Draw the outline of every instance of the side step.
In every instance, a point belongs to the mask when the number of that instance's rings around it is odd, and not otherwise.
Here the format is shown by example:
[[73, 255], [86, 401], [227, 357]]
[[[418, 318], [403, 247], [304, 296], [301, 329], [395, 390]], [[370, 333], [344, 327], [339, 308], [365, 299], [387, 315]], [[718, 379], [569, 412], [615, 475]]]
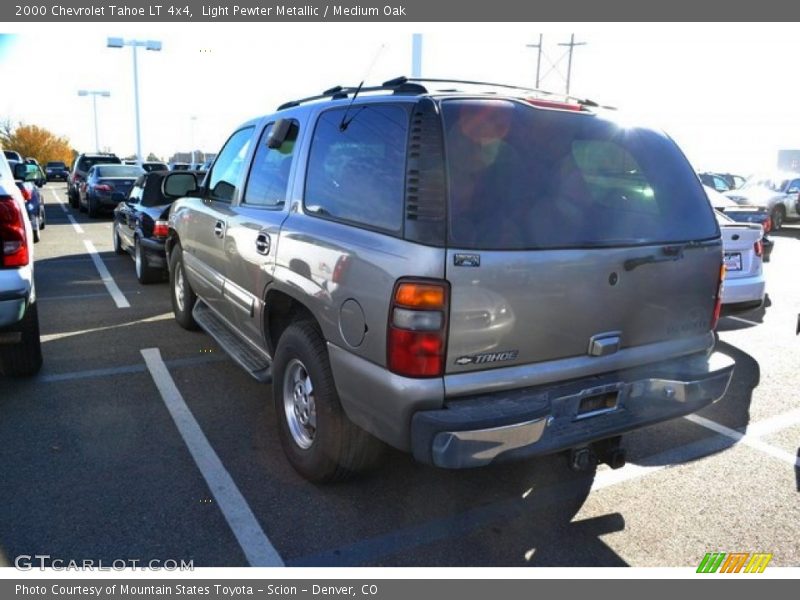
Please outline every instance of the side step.
[[192, 315], [199, 326], [217, 342], [229, 356], [248, 372], [255, 379], [263, 383], [270, 383], [272, 379], [271, 372], [271, 362], [248, 343], [233, 332], [228, 324], [204, 303], [199, 298], [194, 307]]

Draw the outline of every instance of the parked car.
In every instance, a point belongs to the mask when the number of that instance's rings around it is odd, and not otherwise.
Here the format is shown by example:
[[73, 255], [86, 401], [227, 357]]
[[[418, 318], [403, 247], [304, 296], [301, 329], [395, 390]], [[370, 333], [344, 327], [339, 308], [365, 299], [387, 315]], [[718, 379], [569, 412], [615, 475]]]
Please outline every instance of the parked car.
[[68, 189], [67, 193], [70, 206], [75, 209], [79, 208], [80, 193], [79, 188], [84, 181], [90, 168], [96, 164], [121, 164], [121, 160], [115, 154], [101, 153], [85, 153], [79, 155], [74, 161], [70, 175], [68, 179]]
[[114, 211], [114, 221], [112, 229], [113, 248], [117, 254], [130, 253], [134, 258], [137, 278], [140, 283], [146, 284], [166, 279], [167, 271], [165, 244], [168, 233], [168, 215], [172, 202], [197, 186], [196, 174], [192, 172], [171, 179], [171, 189], [165, 191], [161, 185], [168, 171], [164, 170], [146, 173], [137, 179], [126, 200], [118, 204]]
[[137, 166], [114, 164], [96, 164], [90, 168], [79, 189], [79, 210], [88, 212], [89, 217], [97, 217], [102, 210], [113, 210], [119, 203], [127, 197], [137, 178], [145, 171]]
[[40, 171], [37, 166], [29, 163], [20, 163], [16, 161], [8, 161], [15, 177], [15, 182], [22, 195], [31, 224], [32, 232], [32, 242], [39, 243], [41, 236], [41, 232], [45, 229], [46, 221], [44, 202], [39, 189], [40, 185]]
[[760, 225], [763, 231], [762, 246], [763, 244], [763, 262], [769, 262], [774, 245], [774, 242], [770, 239], [768, 235], [771, 230], [771, 224], [770, 211], [766, 207], [760, 206], [743, 206], [738, 204], [726, 196], [707, 186], [704, 186], [708, 197], [714, 209], [725, 214], [725, 216], [734, 221], [744, 223], [752, 223]]
[[169, 169], [168, 165], [166, 163], [153, 161], [142, 162], [142, 167], [145, 171], [149, 172], [154, 171], [165, 171]]
[[800, 218], [796, 206], [796, 202], [800, 193], [800, 174], [787, 172], [763, 176], [752, 176], [738, 189], [725, 194], [740, 205], [766, 206], [769, 210], [773, 231], [780, 230], [785, 220]]
[[24, 180], [30, 175], [20, 161], [16, 168], [16, 174], [11, 171], [5, 153], [0, 160], [0, 239], [2, 243], [0, 250], [0, 372], [8, 376], [32, 376], [41, 369], [42, 357], [36, 296], [34, 289], [34, 261], [32, 239], [33, 234], [22, 196], [15, 182], [15, 174]]
[[722, 178], [726, 181], [728, 185], [731, 190], [737, 189], [743, 186], [747, 178], [740, 175], [733, 174], [729, 173], [714, 173], [714, 175]]
[[763, 231], [758, 224], [739, 223], [729, 218], [723, 213], [716, 213], [722, 234], [725, 268], [725, 276], [723, 285], [722, 302], [725, 309], [738, 309], [749, 310], [762, 306], [765, 298], [765, 280], [762, 263], [763, 249], [762, 241]]
[[[722, 247], [720, 229], [697, 177], [676, 145], [663, 133], [643, 127], [620, 128], [618, 117], [588, 103], [542, 96], [531, 90], [478, 86], [464, 92], [428, 90], [426, 81], [401, 78], [370, 88], [334, 88], [315, 98], [287, 102], [274, 113], [244, 123], [229, 136], [202, 185], [171, 205], [167, 246], [173, 311], [180, 326], [204, 328], [253, 378], [271, 382], [279, 436], [288, 461], [305, 478], [324, 481], [348, 476], [374, 461], [383, 441], [440, 468], [463, 468], [563, 451], [574, 469], [592, 468], [597, 459], [619, 468], [626, 460], [619, 438], [625, 432], [693, 412], [722, 397], [730, 381], [734, 361], [714, 351], [714, 329], [721, 309]], [[163, 181], [166, 190], [180, 174], [170, 172]]]
[[47, 181], [67, 181], [69, 174], [69, 170], [65, 163], [60, 161], [51, 161], [46, 163], [45, 170]]

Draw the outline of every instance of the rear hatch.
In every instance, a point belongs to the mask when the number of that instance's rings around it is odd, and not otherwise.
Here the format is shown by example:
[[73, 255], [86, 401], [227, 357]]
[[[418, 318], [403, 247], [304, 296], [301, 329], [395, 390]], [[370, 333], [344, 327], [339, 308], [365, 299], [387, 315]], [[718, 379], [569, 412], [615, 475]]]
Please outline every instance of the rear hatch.
[[[626, 128], [594, 114], [533, 107], [524, 101], [443, 99], [442, 103], [449, 197], [446, 276], [452, 289], [446, 372], [452, 374], [598, 354], [598, 339], [603, 353], [684, 338], [702, 339], [709, 332], [714, 309], [721, 261], [720, 235], [713, 211], [693, 171], [674, 143], [665, 135], [648, 129]], [[601, 342], [617, 338], [616, 347]]]
[[760, 226], [740, 223], [726, 223], [721, 225], [725, 266], [726, 266], [726, 279], [734, 279], [755, 276], [761, 271], [761, 258], [756, 255], [756, 246], [762, 238], [762, 230]]

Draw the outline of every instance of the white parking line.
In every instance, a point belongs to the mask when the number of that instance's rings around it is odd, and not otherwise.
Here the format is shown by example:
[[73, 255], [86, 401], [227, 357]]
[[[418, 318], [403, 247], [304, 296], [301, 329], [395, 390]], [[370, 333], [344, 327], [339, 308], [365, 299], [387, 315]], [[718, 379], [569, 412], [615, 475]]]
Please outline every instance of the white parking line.
[[740, 317], [732, 316], [726, 316], [725, 318], [733, 320], [747, 324], [752, 326], [756, 326], [760, 325], [760, 323], [753, 321], [748, 320]]
[[230, 475], [215, 452], [183, 399], [163, 361], [158, 348], [150, 348], [140, 350], [148, 369], [173, 420], [231, 529], [251, 566], [284, 566], [284, 562], [263, 531], [249, 506]]
[[72, 215], [68, 214], [67, 217], [70, 222], [77, 233], [82, 234], [84, 233], [84, 231], [81, 226], [80, 226]]
[[689, 415], [684, 418], [694, 423], [707, 428], [729, 438], [761, 451], [787, 463], [793, 466], [800, 467], [800, 458], [756, 438], [756, 436], [749, 434], [743, 434], [735, 430], [698, 415]]
[[747, 434], [757, 437], [763, 437], [787, 428], [800, 424], [800, 408], [783, 414], [766, 419], [748, 427]]
[[105, 265], [99, 255], [93, 243], [89, 240], [84, 240], [84, 244], [98, 271], [104, 284], [115, 303], [118, 308], [129, 308], [130, 304], [122, 293]]
[[68, 210], [65, 203], [63, 202], [57, 194], [54, 189], [50, 188], [50, 192], [51, 192], [55, 200], [59, 205], [63, 211], [63, 212], [68, 213]]
[[86, 334], [89, 334], [136, 325], [156, 322], [166, 320], [170, 320], [175, 316], [170, 312], [139, 320], [123, 323], [83, 330], [41, 335], [40, 339], [42, 343], [53, 341]]

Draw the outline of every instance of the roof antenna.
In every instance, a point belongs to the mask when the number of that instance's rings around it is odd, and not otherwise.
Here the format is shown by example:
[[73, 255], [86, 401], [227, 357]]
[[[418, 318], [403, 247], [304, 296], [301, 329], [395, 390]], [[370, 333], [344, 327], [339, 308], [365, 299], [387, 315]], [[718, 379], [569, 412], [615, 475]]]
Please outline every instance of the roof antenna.
[[374, 56], [361, 81], [355, 90], [350, 102], [347, 107], [342, 117], [339, 127], [339, 132], [344, 132], [353, 120], [364, 107], [361, 107], [353, 116], [348, 119], [347, 117], [350, 110], [365, 82], [365, 81], [369, 76], [378, 59], [385, 48], [385, 44], [381, 44]]

